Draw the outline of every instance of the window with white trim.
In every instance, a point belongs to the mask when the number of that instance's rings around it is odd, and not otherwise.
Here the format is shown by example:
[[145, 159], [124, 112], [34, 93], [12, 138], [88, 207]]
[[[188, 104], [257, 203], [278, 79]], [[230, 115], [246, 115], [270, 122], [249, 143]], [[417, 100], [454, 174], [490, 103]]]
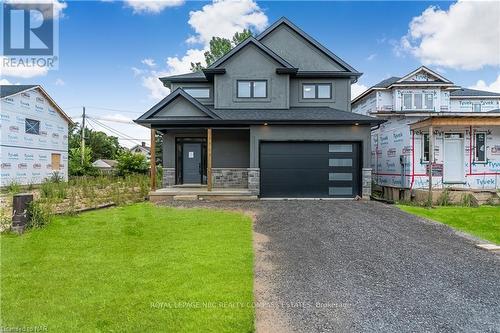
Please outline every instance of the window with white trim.
[[474, 103], [473, 106], [473, 112], [481, 112], [481, 104], [479, 103]]
[[429, 160], [430, 153], [429, 146], [429, 135], [428, 133], [425, 133], [423, 134], [422, 135], [421, 157], [421, 161], [424, 162], [428, 162]]
[[413, 109], [412, 100], [412, 94], [410, 93], [406, 93], [402, 95], [403, 97], [403, 109], [409, 110]]
[[483, 163], [487, 161], [486, 156], [486, 133], [482, 132], [476, 132], [475, 135], [475, 145], [474, 149], [475, 151], [474, 158], [475, 156], [474, 161], [477, 162]]
[[434, 109], [434, 103], [433, 105], [434, 99], [434, 98], [433, 94], [430, 94], [428, 93], [424, 95], [424, 101], [425, 105], [424, 105], [426, 110], [430, 110]]

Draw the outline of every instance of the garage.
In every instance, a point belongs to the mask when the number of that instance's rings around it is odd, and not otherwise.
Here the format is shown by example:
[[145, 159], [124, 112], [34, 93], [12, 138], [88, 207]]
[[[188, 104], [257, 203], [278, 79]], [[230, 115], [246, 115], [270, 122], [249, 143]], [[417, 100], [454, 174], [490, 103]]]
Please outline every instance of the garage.
[[360, 194], [361, 163], [360, 158], [360, 144], [356, 142], [260, 142], [261, 197], [316, 198], [352, 198]]

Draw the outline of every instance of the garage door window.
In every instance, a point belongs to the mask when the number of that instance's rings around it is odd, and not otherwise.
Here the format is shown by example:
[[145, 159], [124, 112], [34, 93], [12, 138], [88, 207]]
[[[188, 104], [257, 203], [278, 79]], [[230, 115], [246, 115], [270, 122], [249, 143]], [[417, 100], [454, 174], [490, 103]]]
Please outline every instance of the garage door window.
[[329, 152], [352, 152], [352, 144], [330, 144], [329, 147]]
[[351, 181], [353, 180], [352, 173], [329, 173], [329, 180], [332, 181]]
[[352, 165], [352, 159], [350, 158], [342, 159], [344, 158], [332, 158], [334, 159], [329, 159], [329, 166], [349, 167], [353, 166]]
[[340, 195], [351, 196], [353, 191], [352, 187], [329, 187], [329, 195]]

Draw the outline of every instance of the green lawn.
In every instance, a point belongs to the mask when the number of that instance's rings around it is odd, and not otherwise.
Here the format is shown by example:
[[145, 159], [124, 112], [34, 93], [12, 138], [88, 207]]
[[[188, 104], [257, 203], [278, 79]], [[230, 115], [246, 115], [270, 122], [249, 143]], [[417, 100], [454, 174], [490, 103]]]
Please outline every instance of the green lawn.
[[22, 236], [1, 235], [1, 327], [23, 327], [46, 326], [49, 332], [250, 332], [254, 329], [252, 223], [250, 217], [237, 213], [195, 209], [158, 208], [150, 204], [138, 204], [129, 206], [95, 211], [72, 217], [57, 217], [47, 228], [30, 231]]
[[500, 206], [482, 206], [477, 208], [461, 207], [448, 206], [444, 207], [426, 208], [413, 206], [399, 205], [402, 210], [412, 214], [427, 218], [433, 220], [441, 222], [461, 231], [471, 234], [478, 237], [495, 243], [500, 245]]

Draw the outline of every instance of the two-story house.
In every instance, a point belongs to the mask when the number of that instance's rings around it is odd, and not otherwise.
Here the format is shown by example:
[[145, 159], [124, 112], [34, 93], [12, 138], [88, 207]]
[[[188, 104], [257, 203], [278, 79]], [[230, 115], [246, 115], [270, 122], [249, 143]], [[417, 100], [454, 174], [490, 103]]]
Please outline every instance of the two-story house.
[[352, 110], [357, 113], [374, 116], [387, 121], [372, 131], [372, 164], [375, 184], [404, 189], [428, 188], [430, 180], [432, 188], [453, 188], [483, 190], [500, 188], [500, 94], [491, 92], [461, 88], [439, 74], [425, 67], [421, 67], [402, 77], [391, 77], [371, 87], [352, 101]]
[[68, 116], [56, 103], [40, 85], [0, 85], [0, 147], [1, 165], [0, 186], [4, 187], [14, 183], [22, 185], [39, 184], [56, 173], [66, 181], [68, 177], [68, 125], [75, 125]]
[[371, 137], [370, 128], [384, 121], [375, 118], [350, 112], [350, 86], [361, 74], [288, 20], [283, 17], [256, 37], [250, 37], [201, 72], [165, 77], [160, 79], [172, 92], [135, 121], [163, 133], [164, 186], [195, 185], [206, 184], [209, 190], [220, 188], [243, 188], [254, 194], [263, 197], [369, 197], [371, 190]]

